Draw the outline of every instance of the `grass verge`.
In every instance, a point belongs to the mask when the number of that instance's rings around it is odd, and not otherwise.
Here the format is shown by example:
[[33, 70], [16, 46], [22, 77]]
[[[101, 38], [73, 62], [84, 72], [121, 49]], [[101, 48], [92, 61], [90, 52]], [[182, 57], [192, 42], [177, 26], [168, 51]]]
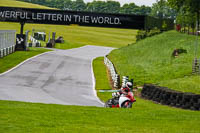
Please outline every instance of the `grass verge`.
[[[130, 77], [130, 78], [134, 78], [135, 83], [138, 85], [142, 85], [145, 83], [152, 83], [165, 86], [174, 89], [182, 91], [188, 91], [195, 93], [199, 93], [199, 85], [196, 83], [200, 81], [198, 76], [191, 76], [192, 70], [192, 62], [194, 58], [195, 44], [196, 38], [197, 37], [179, 33], [175, 31], [170, 31], [162, 34], [147, 38], [129, 46], [114, 50], [108, 56], [115, 65], [117, 71], [121, 76], [126, 75]], [[187, 53], [181, 54], [176, 58], [172, 58], [172, 54], [175, 49], [183, 49], [187, 50]], [[200, 55], [200, 49], [198, 49], [198, 58]], [[181, 89], [183, 87], [186, 89]]]
[[49, 51], [51, 50], [39, 48], [30, 48], [30, 51], [17, 51], [9, 55], [2, 58], [0, 58], [0, 73], [2, 73], [14, 67], [25, 60], [36, 55]]
[[104, 64], [104, 57], [99, 57], [93, 60], [93, 69], [96, 81], [96, 85], [95, 87], [97, 91], [97, 95], [101, 100], [105, 102], [106, 101], [110, 98], [111, 98], [111, 93], [105, 92], [99, 92], [99, 90], [110, 90], [113, 88], [110, 86], [109, 79], [107, 72], [107, 69], [105, 65]]

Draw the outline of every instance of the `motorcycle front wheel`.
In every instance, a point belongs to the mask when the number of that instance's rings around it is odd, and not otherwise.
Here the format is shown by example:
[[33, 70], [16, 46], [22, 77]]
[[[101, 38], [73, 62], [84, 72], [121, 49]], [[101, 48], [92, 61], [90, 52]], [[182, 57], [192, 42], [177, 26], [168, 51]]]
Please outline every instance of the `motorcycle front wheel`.
[[109, 99], [106, 103], [105, 101], [104, 107], [109, 108], [113, 107], [112, 106], [112, 99]]
[[132, 108], [132, 102], [128, 101], [127, 101], [123, 103], [121, 107], [122, 108]]

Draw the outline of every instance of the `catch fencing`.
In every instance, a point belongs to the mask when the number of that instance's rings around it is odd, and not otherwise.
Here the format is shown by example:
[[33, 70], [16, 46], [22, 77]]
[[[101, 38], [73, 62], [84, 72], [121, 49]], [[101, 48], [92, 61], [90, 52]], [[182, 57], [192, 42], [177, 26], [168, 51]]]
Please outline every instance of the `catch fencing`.
[[16, 34], [16, 31], [12, 30], [0, 30], [0, 56], [1, 58], [5, 56], [14, 52], [15, 51], [16, 39], [15, 40], [16, 36], [15, 38]]

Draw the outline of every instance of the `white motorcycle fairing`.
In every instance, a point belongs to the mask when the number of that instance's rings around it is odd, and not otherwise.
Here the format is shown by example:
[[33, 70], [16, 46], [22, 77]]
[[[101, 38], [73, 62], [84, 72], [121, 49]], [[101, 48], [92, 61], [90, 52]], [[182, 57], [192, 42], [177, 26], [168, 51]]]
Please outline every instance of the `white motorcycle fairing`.
[[125, 101], [130, 101], [130, 99], [125, 96], [120, 96], [119, 101], [119, 105], [120, 109], [122, 105]]

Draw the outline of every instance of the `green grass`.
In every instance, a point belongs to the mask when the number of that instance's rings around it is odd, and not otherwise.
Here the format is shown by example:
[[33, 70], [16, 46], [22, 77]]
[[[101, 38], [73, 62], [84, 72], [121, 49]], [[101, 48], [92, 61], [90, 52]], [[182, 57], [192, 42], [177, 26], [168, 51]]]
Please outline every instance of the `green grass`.
[[2, 73], [14, 67], [25, 60], [36, 55], [49, 51], [50, 51], [50, 50], [38, 48], [30, 48], [30, 51], [17, 51], [9, 55], [2, 58], [0, 58], [0, 73]]
[[198, 75], [194, 76], [187, 76], [183, 78], [174, 79], [160, 82], [159, 85], [164, 86], [166, 86], [170, 88], [178, 91], [187, 92], [192, 92], [198, 94], [200, 94], [200, 76], [196, 76]]
[[[152, 83], [160, 85], [163, 85], [167, 87], [174, 87], [171, 89], [181, 89], [177, 86], [182, 86], [189, 87], [190, 91], [195, 93], [199, 93], [199, 85], [195, 82], [199, 80], [199, 76], [195, 77], [191, 76], [192, 70], [192, 62], [194, 58], [194, 51], [195, 47], [194, 46], [196, 37], [194, 36], [179, 33], [175, 31], [170, 31], [159, 35], [142, 40], [136, 43], [129, 46], [118, 49], [112, 51], [109, 57], [113, 63], [114, 63], [118, 73], [122, 76], [127, 75], [134, 79], [135, 83], [138, 85], [142, 85], [145, 83]], [[187, 50], [187, 54], [181, 54], [176, 58], [172, 58], [172, 54], [175, 48], [182, 48]], [[200, 55], [200, 49], [198, 49], [198, 58]], [[178, 82], [182, 80], [185, 81]]]
[[[133, 133], [131, 132], [140, 133], [182, 133], [199, 133], [200, 129], [199, 125], [200, 123], [200, 112], [196, 111], [184, 110], [161, 105], [153, 103], [154, 102], [144, 100], [137, 97], [137, 102], [135, 102], [132, 109], [118, 109], [102, 108], [92, 107], [70, 106], [48, 104], [30, 103], [19, 102], [9, 101], [0, 101], [0, 132], [13, 133], [39, 132], [43, 133], [48, 132], [56, 133], [63, 132], [122, 132]], [[101, 57], [94, 60], [94, 71], [97, 76], [95, 76], [98, 82], [98, 79], [106, 76], [106, 71], [102, 61], [103, 57]], [[111, 97], [111, 93], [98, 93], [101, 99], [104, 101]], [[97, 68], [101, 66], [100, 71], [96, 71], [95, 68]], [[104, 85], [108, 83], [103, 82]]]
[[0, 133], [28, 133], [26, 132], [34, 133], [45, 133], [50, 132], [54, 133], [67, 132], [121, 132], [133, 133], [131, 132], [140, 133], [199, 133], [200, 129], [199, 125], [200, 123], [200, 112], [191, 111], [172, 108], [166, 106], [158, 105], [148, 101], [137, 99], [137, 101], [134, 105], [132, 109], [116, 109], [104, 108], [90, 107], [72, 106], [52, 105], [44, 104], [26, 103], [20, 102], [0, 101]]
[[111, 93], [107, 92], [99, 92], [99, 90], [111, 90], [112, 88], [109, 82], [109, 79], [107, 69], [105, 65], [104, 64], [104, 57], [99, 57], [93, 60], [93, 69], [96, 81], [96, 85], [95, 88], [97, 91], [97, 95], [101, 100], [105, 102], [109, 99], [113, 97], [112, 96]]
[[51, 8], [39, 5], [35, 4], [28, 3], [14, 0], [1, 0], [0, 2], [0, 6], [15, 7], [22, 7], [31, 8], [35, 8], [50, 9], [54, 9], [52, 8]]
[[109, 83], [109, 77], [106, 75], [108, 75], [107, 73], [107, 69], [105, 65], [104, 64], [104, 57], [99, 57], [93, 60], [93, 65], [94, 73], [96, 81], [96, 87], [94, 87], [98, 90], [111, 90], [112, 88]]
[[[127, 29], [107, 28], [88, 27], [84, 27], [75, 25], [66, 26], [68, 25], [54, 25], [34, 24], [25, 24], [24, 31], [28, 31], [27, 30], [31, 31], [30, 34], [32, 33], [32, 29], [40, 30], [44, 30], [46, 32], [47, 36], [47, 41], [49, 33], [56, 32], [56, 37], [63, 36], [65, 43], [60, 45], [60, 44], [56, 45], [56, 48], [65, 49], [80, 47], [86, 45], [95, 45], [102, 46], [113, 47], [117, 48], [125, 46], [136, 41], [136, 38], [137, 30]], [[12, 6], [17, 7], [36, 8], [40, 8], [47, 9], [48, 7], [41, 6], [33, 4], [11, 0], [1, 0], [0, 2], [0, 6]], [[0, 30], [16, 30], [18, 34], [20, 31], [20, 24], [16, 23], [0, 22]]]
[[65, 43], [57, 43], [55, 47], [55, 48], [60, 49], [70, 49], [84, 46], [84, 44], [78, 43], [71, 43], [67, 41], [63, 42]]
[[[23, 133], [32, 132], [36, 133], [40, 132], [42, 133], [78, 132], [114, 132], [157, 133], [199, 133], [200, 129], [200, 112], [187, 110], [178, 109], [153, 103], [153, 102], [144, 100], [136, 97], [137, 100], [132, 109], [115, 109], [91, 107], [71, 106], [55, 105], [47, 104], [31, 103], [4, 101], [0, 100], [0, 133]], [[63, 36], [66, 41], [66, 45], [71, 45], [68, 47], [77, 47], [88, 44], [93, 45], [98, 45], [120, 47], [124, 46], [135, 41], [135, 36], [136, 32], [132, 30], [94, 28], [74, 26], [66, 26], [66, 30], [63, 26], [41, 25], [36, 25], [26, 24], [25, 29], [31, 30], [32, 28], [43, 29], [47, 31], [56, 31], [58, 36]], [[139, 42], [141, 44], [132, 45], [126, 48], [122, 48], [119, 50], [124, 50], [122, 55], [114, 55], [118, 58], [122, 56], [121, 61], [125, 67], [129, 61], [131, 64], [133, 62], [140, 67], [140, 63], [143, 67], [143, 63], [138, 61], [133, 60], [132, 55], [126, 55], [128, 51], [132, 54], [138, 54], [136, 59], [147, 59], [144, 63], [146, 63], [147, 70], [151, 70], [149, 60], [147, 57], [151, 57], [152, 52], [156, 58], [154, 61], [152, 58], [152, 64], [159, 59], [157, 56], [162, 57], [161, 54], [155, 54], [154, 50], [148, 51], [151, 47], [155, 49], [158, 46], [166, 42], [166, 40], [161, 41], [161, 43], [157, 44], [156, 38], [149, 38]], [[102, 58], [100, 58], [95, 60], [94, 66], [99, 67], [96, 75], [97, 81], [98, 82], [99, 77], [104, 77], [103, 83], [101, 84], [106, 84], [105, 81], [105, 68], [102, 67]], [[0, 23], [0, 29], [14, 29], [19, 30], [19, 24], [11, 23]], [[112, 95], [109, 93], [98, 93], [102, 100], [107, 100]], [[180, 42], [174, 39], [173, 45], [177, 43], [181, 45], [184, 41], [188, 37], [184, 36], [179, 37], [183, 42]], [[178, 61], [177, 65], [185, 62], [181, 62], [184, 55], [179, 56], [181, 57], [172, 61], [173, 64]], [[172, 32], [167, 35], [158, 35], [164, 37], [171, 41], [170, 35], [179, 35]], [[149, 80], [146, 74], [147, 78], [135, 79], [138, 83]], [[132, 72], [133, 71], [125, 68], [125, 74]], [[129, 56], [128, 61], [123, 60], [125, 56]], [[8, 57], [19, 53], [17, 52], [13, 54], [3, 58], [3, 60]], [[184, 49], [190, 47], [189, 42], [188, 45], [184, 45]], [[107, 87], [101, 86], [96, 86], [100, 89]], [[155, 42], [146, 43], [151, 39]], [[126, 68], [133, 67], [130, 63]], [[111, 53], [112, 61], [115, 57]], [[4, 62], [3, 65], [8, 64], [11, 62]], [[193, 41], [193, 38], [190, 37], [187, 39]], [[164, 54], [165, 50], [160, 48]], [[21, 59], [23, 57], [21, 52], [20, 57]], [[164, 72], [158, 69], [160, 73]], [[142, 56], [149, 53], [150, 55]], [[156, 78], [152, 79], [157, 82]], [[58, 47], [66, 47], [61, 45]], [[99, 74], [100, 71], [104, 74]], [[161, 83], [162, 80], [157, 80]], [[168, 52], [171, 54], [172, 51]], [[118, 52], [116, 51], [112, 53]], [[2, 68], [1, 64], [0, 68]]]
[[[24, 31], [28, 30], [32, 32], [32, 29], [37, 29], [44, 30], [47, 34], [47, 41], [49, 33], [56, 32], [56, 36], [63, 36], [65, 43], [60, 45], [61, 44], [57, 44], [56, 48], [61, 48], [65, 49], [83, 46], [84, 45], [94, 45], [111, 47], [115, 47], [117, 48], [125, 46], [133, 42], [135, 42], [136, 38], [135, 37], [137, 33], [136, 30], [121, 29], [111, 28], [107, 28], [87, 27], [77, 26], [71, 25], [73, 26], [58, 25], [54, 25], [34, 24], [25, 24]], [[0, 30], [16, 30], [18, 34], [20, 31], [20, 24], [16, 23], [0, 22]], [[31, 35], [31, 32], [28, 34]]]

